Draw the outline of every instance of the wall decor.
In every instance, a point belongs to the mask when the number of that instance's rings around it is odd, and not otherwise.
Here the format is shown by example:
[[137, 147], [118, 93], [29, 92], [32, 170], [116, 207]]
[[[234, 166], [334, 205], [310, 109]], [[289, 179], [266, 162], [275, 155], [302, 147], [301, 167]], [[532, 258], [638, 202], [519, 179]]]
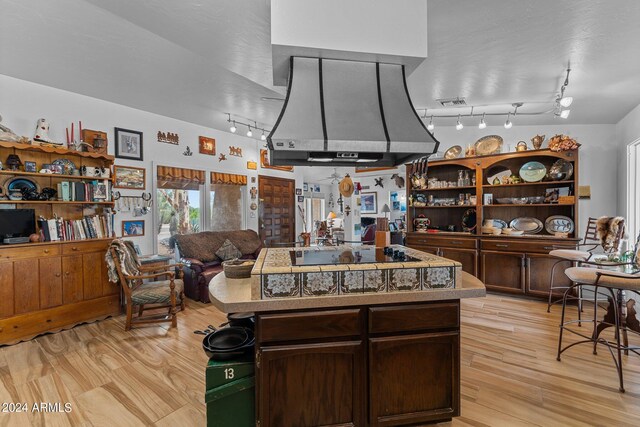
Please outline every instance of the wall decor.
[[303, 203], [304, 201], [304, 196], [297, 196], [297, 200], [299, 203]]
[[222, 153], [221, 152], [218, 158], [219, 162], [227, 160], [226, 155]]
[[242, 157], [242, 148], [238, 147], [230, 146], [229, 149], [229, 155], [237, 157]]
[[175, 145], [179, 145], [179, 135], [175, 133], [170, 132], [164, 133], [165, 132], [158, 131], [157, 136], [157, 141], [160, 142], [167, 143]]
[[145, 220], [126, 220], [122, 222], [122, 237], [144, 236], [145, 232]]
[[138, 131], [131, 130], [115, 127], [115, 157], [120, 158], [143, 161], [143, 133]]
[[114, 165], [114, 188], [135, 189], [139, 189], [144, 190], [146, 186], [146, 168], [140, 168]]
[[375, 185], [373, 186], [378, 186], [382, 188], [384, 188], [383, 183], [383, 177], [379, 177], [381, 178], [374, 178], [375, 181]]
[[294, 167], [292, 166], [272, 166], [269, 164], [269, 160], [268, 151], [264, 149], [260, 149], [260, 164], [262, 168], [272, 169], [277, 170], [292, 172], [294, 171]]
[[319, 193], [321, 192], [320, 185], [316, 184], [314, 184], [313, 189], [314, 192]]
[[295, 191], [296, 195], [300, 196], [301, 194], [302, 196], [302, 189], [298, 188]]
[[186, 149], [183, 153], [184, 156], [192, 156], [193, 154], [193, 152], [191, 151], [189, 146], [188, 145]]
[[33, 172], [33, 173], [37, 172], [36, 162], [29, 161], [25, 161], [24, 168], [25, 166], [25, 172]]
[[251, 199], [254, 200], [256, 199], [257, 193], [257, 189], [254, 185], [254, 187], [251, 187], [250, 191]]
[[258, 207], [256, 203], [254, 202], [253, 201], [250, 205], [250, 209], [253, 211], [255, 211], [257, 208]]
[[248, 161], [247, 164], [247, 169], [252, 170], [257, 170], [257, 162], [253, 161]]
[[105, 132], [87, 129], [82, 129], [81, 137], [84, 142], [83, 149], [84, 151], [93, 152], [101, 154], [107, 154], [108, 146], [107, 133]]
[[216, 151], [215, 144], [215, 140], [216, 139], [207, 137], [201, 136], [199, 136], [199, 153], [209, 155], [214, 155], [215, 157]]
[[363, 191], [360, 196], [361, 200], [360, 206], [362, 214], [377, 214], [377, 192], [373, 192], [369, 193]]
[[303, 183], [303, 191], [305, 191], [305, 192], [309, 190], [308, 183]]
[[391, 177], [391, 179], [393, 179], [398, 188], [403, 188], [405, 184], [405, 179], [401, 176], [398, 174], [393, 174]]
[[251, 183], [256, 183], [256, 178], [257, 177], [253, 176], [251, 178]]

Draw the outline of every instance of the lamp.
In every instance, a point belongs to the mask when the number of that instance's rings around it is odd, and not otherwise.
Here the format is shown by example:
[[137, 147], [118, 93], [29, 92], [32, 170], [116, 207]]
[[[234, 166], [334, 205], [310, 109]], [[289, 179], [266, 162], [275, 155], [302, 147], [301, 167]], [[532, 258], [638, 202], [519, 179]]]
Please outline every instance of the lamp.
[[387, 217], [387, 213], [390, 213], [391, 211], [388, 205], [388, 204], [385, 203], [382, 208], [381, 211], [385, 215], [385, 219]]
[[427, 128], [429, 131], [433, 131], [435, 127], [433, 123], [433, 116], [432, 114], [429, 124], [428, 123]]
[[485, 129], [487, 126], [486, 122], [485, 121], [485, 113], [483, 113], [482, 118], [478, 126], [480, 130], [481, 129]]
[[333, 228], [333, 220], [338, 217], [337, 216], [335, 212], [332, 211], [331, 210], [327, 216], [327, 226], [329, 229]]
[[461, 116], [459, 114], [458, 116], [458, 120], [456, 126], [456, 130], [460, 130], [463, 129], [464, 126], [463, 125], [460, 121]]
[[18, 171], [22, 165], [23, 164], [18, 155], [14, 154], [9, 154], [7, 158], [5, 163], [8, 168], [9, 166], [9, 170], [14, 171]]

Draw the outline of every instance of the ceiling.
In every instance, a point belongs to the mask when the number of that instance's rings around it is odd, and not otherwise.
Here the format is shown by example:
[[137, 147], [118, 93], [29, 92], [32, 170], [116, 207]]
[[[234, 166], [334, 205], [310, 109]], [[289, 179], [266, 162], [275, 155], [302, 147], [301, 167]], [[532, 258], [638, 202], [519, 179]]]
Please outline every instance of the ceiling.
[[[285, 90], [271, 85], [270, 0], [107, 0], [0, 0], [4, 23], [0, 27], [0, 73], [226, 131], [226, 111], [243, 121], [256, 120], [261, 127], [271, 128], [281, 108], [281, 102], [262, 98], [282, 98]], [[428, 0], [428, 58], [408, 78], [409, 90], [416, 108], [435, 109], [439, 105], [434, 99], [463, 96], [473, 105], [526, 103], [519, 111], [543, 111], [551, 108], [570, 61], [572, 70], [567, 94], [575, 98], [571, 115], [565, 124], [616, 123], [640, 102], [640, 5], [637, 0], [536, 0], [515, 2], [511, 0]], [[519, 117], [513, 124], [552, 124], [556, 120], [550, 115]], [[502, 123], [505, 118], [487, 118], [489, 125]]]

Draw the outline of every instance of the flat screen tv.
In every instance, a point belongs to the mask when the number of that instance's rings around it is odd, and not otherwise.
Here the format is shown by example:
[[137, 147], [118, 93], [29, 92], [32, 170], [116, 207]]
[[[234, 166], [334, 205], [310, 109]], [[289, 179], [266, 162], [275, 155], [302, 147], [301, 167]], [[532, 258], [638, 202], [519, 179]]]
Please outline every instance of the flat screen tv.
[[0, 240], [9, 237], [27, 237], [36, 232], [35, 209], [0, 209]]

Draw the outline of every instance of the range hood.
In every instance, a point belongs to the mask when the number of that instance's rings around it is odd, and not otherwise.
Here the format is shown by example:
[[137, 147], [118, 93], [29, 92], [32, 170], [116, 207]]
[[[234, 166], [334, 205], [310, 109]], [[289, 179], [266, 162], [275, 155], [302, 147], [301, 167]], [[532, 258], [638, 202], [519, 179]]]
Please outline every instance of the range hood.
[[271, 164], [285, 166], [310, 165], [375, 167], [399, 165], [436, 153], [439, 143], [426, 128], [413, 107], [406, 85], [404, 65], [303, 57], [291, 57], [286, 100], [275, 125], [267, 138]]

